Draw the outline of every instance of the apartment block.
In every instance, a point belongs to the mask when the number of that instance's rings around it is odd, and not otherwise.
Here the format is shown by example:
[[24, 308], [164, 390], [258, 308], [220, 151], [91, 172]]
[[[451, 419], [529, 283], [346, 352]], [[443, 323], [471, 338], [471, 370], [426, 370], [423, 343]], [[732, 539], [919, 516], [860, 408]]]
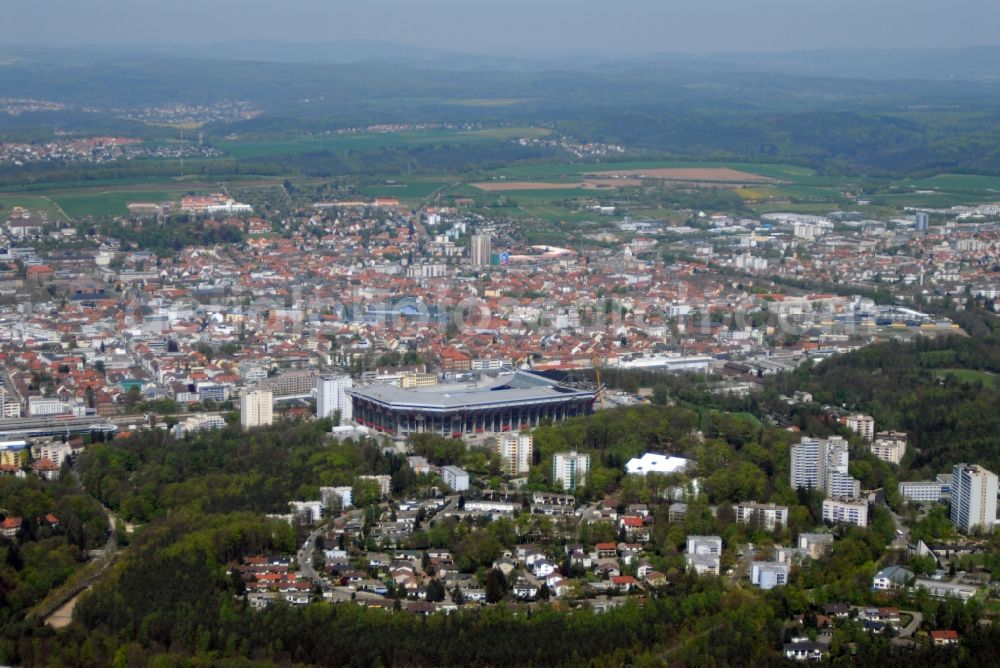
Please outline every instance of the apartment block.
[[241, 426], [244, 430], [251, 428], [270, 425], [273, 423], [273, 393], [268, 390], [251, 390], [243, 392], [240, 403], [241, 417]]
[[840, 437], [833, 436], [826, 440], [809, 437], [803, 437], [799, 443], [792, 446], [790, 452], [790, 485], [794, 488], [820, 489], [829, 497], [857, 497], [860, 493], [860, 482], [850, 476], [848, 472], [849, 462], [849, 453], [847, 441]]
[[976, 531], [992, 531], [996, 523], [998, 480], [997, 475], [980, 466], [961, 463], [954, 466], [952, 474], [952, 496], [951, 521], [961, 531], [968, 533]]
[[874, 420], [871, 416], [859, 414], [855, 414], [847, 417], [845, 423], [848, 429], [855, 432], [862, 438], [869, 441], [873, 440], [875, 432], [875, 424]]
[[511, 477], [525, 474], [529, 472], [533, 457], [533, 438], [531, 434], [506, 432], [495, 437], [495, 451], [501, 459], [504, 472]]
[[824, 499], [822, 505], [822, 521], [838, 524], [851, 524], [862, 527], [868, 526], [868, 502], [864, 500], [854, 500], [842, 498], [840, 499]]
[[902, 432], [879, 432], [876, 436], [871, 445], [871, 452], [880, 459], [895, 464], [899, 464], [906, 452], [907, 446], [907, 434]]
[[316, 385], [316, 405], [317, 417], [321, 419], [333, 417], [339, 410], [340, 418], [340, 424], [348, 424], [353, 420], [352, 401], [346, 390], [354, 386], [352, 379], [348, 374], [330, 374], [319, 376]]
[[778, 586], [787, 585], [790, 571], [789, 563], [758, 561], [751, 562], [751, 583], [761, 589], [768, 590]]
[[734, 506], [737, 522], [741, 524], [745, 524], [771, 531], [781, 527], [787, 526], [788, 518], [788, 507], [774, 504], [762, 504], [751, 502], [745, 502]]
[[553, 459], [552, 480], [554, 485], [561, 486], [564, 491], [573, 491], [579, 487], [585, 486], [590, 464], [590, 455], [579, 453], [575, 451], [555, 453]]

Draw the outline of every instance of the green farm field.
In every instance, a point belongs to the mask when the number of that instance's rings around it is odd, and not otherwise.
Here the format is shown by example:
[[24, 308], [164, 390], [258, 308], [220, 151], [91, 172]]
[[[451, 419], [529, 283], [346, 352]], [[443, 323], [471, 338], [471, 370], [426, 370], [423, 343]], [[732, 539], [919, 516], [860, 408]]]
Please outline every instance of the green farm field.
[[0, 219], [6, 220], [6, 216], [13, 207], [23, 207], [34, 213], [44, 213], [50, 221], [62, 220], [66, 217], [55, 203], [47, 197], [38, 195], [16, 194], [1, 194], [0, 199]]
[[942, 174], [932, 177], [903, 182], [908, 186], [918, 189], [933, 189], [967, 191], [994, 191], [1000, 197], [1000, 177], [990, 176], [955, 174]]
[[105, 216], [124, 215], [128, 213], [127, 205], [132, 202], [162, 202], [178, 200], [188, 191], [184, 190], [171, 191], [167, 190], [150, 190], [144, 191], [116, 190], [109, 191], [73, 194], [54, 195], [53, 199], [63, 210], [69, 216], [76, 219], [92, 216]]
[[550, 133], [548, 129], [528, 127], [507, 127], [479, 130], [439, 130], [377, 133], [335, 136], [318, 138], [308, 137], [283, 141], [233, 141], [219, 143], [220, 148], [235, 158], [252, 158], [320, 152], [344, 153], [351, 150], [360, 151], [384, 148], [440, 144], [456, 144], [489, 141], [499, 141], [522, 137], [543, 137]]

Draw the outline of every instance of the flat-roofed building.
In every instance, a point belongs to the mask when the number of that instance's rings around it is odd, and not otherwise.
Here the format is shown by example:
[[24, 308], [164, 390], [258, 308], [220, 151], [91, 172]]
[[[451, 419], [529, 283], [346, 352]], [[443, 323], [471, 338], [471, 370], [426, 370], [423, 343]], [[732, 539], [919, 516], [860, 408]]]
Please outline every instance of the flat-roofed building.
[[317, 417], [321, 419], [334, 417], [339, 411], [340, 423], [345, 424], [351, 422], [353, 417], [352, 408], [352, 401], [346, 391], [354, 385], [351, 376], [346, 374], [326, 374], [318, 377], [316, 384], [316, 405]]
[[244, 391], [241, 397], [241, 428], [246, 429], [273, 424], [273, 397], [272, 392], [265, 390]]
[[752, 502], [744, 502], [734, 506], [737, 522], [771, 531], [787, 526], [788, 520], [788, 507], [771, 503], [763, 504]]
[[507, 475], [516, 476], [528, 473], [532, 464], [534, 448], [532, 435], [527, 433], [515, 433], [509, 432], [500, 434], [495, 437], [495, 451], [501, 460], [503, 469]]
[[871, 445], [871, 452], [880, 459], [895, 464], [899, 464], [906, 452], [907, 446], [907, 434], [902, 432], [879, 432], [875, 438]]
[[824, 499], [822, 505], [822, 519], [826, 522], [842, 524], [851, 524], [862, 527], [868, 526], [868, 502], [864, 500], [836, 499]]
[[753, 561], [751, 564], [751, 583], [763, 590], [768, 590], [778, 586], [782, 586], [788, 583], [790, 568], [788, 562]]
[[900, 496], [910, 503], [934, 503], [942, 501], [948, 497], [950, 490], [950, 483], [943, 482], [938, 480], [931, 481], [916, 481], [902, 482], [898, 484], [898, 489]]
[[585, 486], [590, 465], [590, 455], [574, 451], [557, 453], [553, 457], [552, 482], [566, 491], [573, 491], [579, 487]]
[[874, 420], [871, 416], [859, 414], [854, 414], [846, 418], [845, 423], [848, 429], [855, 432], [862, 438], [869, 441], [873, 439], [875, 432], [875, 424]]
[[961, 463], [954, 466], [952, 474], [952, 492], [951, 521], [958, 529], [966, 533], [977, 531], [992, 531], [996, 523], [998, 483], [997, 475], [980, 466]]

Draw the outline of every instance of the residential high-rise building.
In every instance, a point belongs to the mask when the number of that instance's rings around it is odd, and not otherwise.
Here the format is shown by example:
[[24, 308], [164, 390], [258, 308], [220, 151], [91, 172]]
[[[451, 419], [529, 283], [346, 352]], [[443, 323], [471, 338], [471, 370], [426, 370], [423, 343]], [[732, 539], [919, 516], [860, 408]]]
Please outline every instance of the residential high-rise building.
[[929, 213], [917, 211], [914, 216], [914, 230], [921, 233], [926, 233], [929, 229]]
[[492, 240], [490, 234], [477, 234], [471, 236], [470, 252], [473, 266], [487, 266], [491, 263], [492, 245]]
[[907, 434], [902, 432], [879, 432], [876, 436], [874, 441], [871, 446], [871, 452], [880, 459], [898, 465], [905, 454], [907, 446]]
[[819, 489], [829, 497], [841, 497], [854, 498], [860, 494], [860, 482], [848, 474], [849, 454], [847, 441], [840, 437], [833, 436], [825, 440], [809, 437], [803, 437], [799, 443], [792, 446], [790, 452], [790, 485], [795, 488]]
[[338, 410], [340, 414], [340, 424], [348, 424], [353, 418], [352, 401], [346, 390], [354, 386], [351, 376], [344, 374], [332, 374], [330, 375], [322, 375], [318, 378], [316, 388], [316, 413], [318, 418], [322, 419], [332, 417]]
[[513, 476], [528, 474], [533, 458], [533, 439], [532, 434], [507, 432], [496, 436], [495, 450], [501, 459], [504, 472], [508, 475]]
[[790, 486], [794, 489], [802, 488], [811, 489], [822, 489], [824, 481], [826, 454], [826, 442], [818, 438], [803, 437], [798, 444], [793, 444], [790, 449]]
[[846, 426], [864, 439], [870, 441], [874, 438], [875, 428], [875, 424], [874, 420], [871, 416], [859, 414], [855, 414], [846, 418]]
[[961, 463], [954, 466], [952, 475], [951, 498], [951, 521], [960, 530], [967, 533], [978, 530], [991, 532], [996, 522], [998, 482], [997, 475], [980, 466]]
[[553, 460], [552, 479], [554, 484], [560, 485], [564, 491], [572, 491], [579, 487], [585, 486], [590, 463], [590, 454], [581, 454], [575, 451], [555, 453]]
[[240, 404], [241, 414], [241, 428], [246, 429], [273, 424], [273, 393], [268, 390], [245, 390], [242, 395]]

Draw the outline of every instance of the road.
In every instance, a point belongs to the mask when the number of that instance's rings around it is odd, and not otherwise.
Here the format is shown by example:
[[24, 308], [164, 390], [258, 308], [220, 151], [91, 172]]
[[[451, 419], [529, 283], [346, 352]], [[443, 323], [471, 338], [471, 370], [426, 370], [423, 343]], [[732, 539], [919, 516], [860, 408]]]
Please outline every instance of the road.
[[433, 526], [439, 518], [445, 517], [446, 513], [450, 511], [453, 504], [457, 504], [458, 499], [462, 495], [454, 495], [446, 497], [446, 504], [430, 518], [428, 522], [428, 526]]
[[328, 586], [329, 582], [316, 571], [313, 565], [313, 557], [315, 550], [315, 544], [317, 537], [326, 531], [327, 525], [323, 524], [310, 533], [303, 546], [299, 550], [297, 556], [300, 572], [305, 577], [314, 583], [322, 586]]
[[[95, 571], [79, 582], [71, 589], [58, 599], [39, 611], [38, 617], [53, 628], [59, 629], [69, 625], [72, 619], [72, 614], [80, 595], [94, 584], [114, 561], [118, 554], [117, 519], [113, 512], [101, 504], [107, 516], [110, 528], [108, 538], [100, 556], [97, 560], [97, 567]], [[79, 476], [74, 466], [73, 471], [74, 476]]]
[[914, 611], [900, 611], [903, 613], [909, 614], [913, 616], [912, 621], [907, 626], [900, 630], [898, 637], [901, 638], [908, 638], [912, 637], [913, 633], [919, 628], [923, 621], [923, 617], [922, 613]]
[[909, 531], [903, 522], [902, 518], [890, 509], [890, 513], [893, 519], [896, 531], [891, 547], [893, 549], [899, 550], [908, 548], [909, 536]]

